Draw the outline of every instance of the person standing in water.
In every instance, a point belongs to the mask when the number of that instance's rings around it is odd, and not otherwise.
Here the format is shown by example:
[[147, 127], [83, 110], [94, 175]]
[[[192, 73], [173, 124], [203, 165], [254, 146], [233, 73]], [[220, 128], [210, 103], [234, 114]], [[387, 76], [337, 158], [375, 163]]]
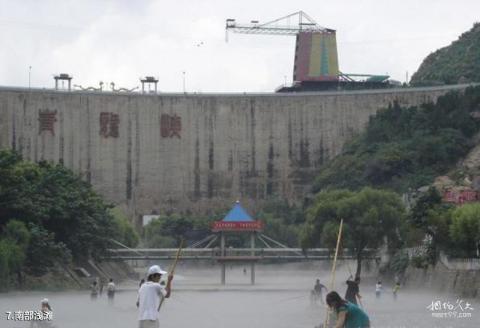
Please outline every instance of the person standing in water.
[[46, 298], [44, 298], [41, 302], [41, 311], [46, 312], [52, 312], [52, 309], [49, 303], [49, 300]]
[[98, 281], [99, 287], [99, 295], [102, 296], [104, 285], [104, 281], [102, 277], [100, 277]]
[[91, 300], [96, 300], [98, 296], [99, 291], [99, 287], [97, 282], [95, 279], [90, 287], [90, 294]]
[[381, 281], [378, 281], [375, 287], [375, 292], [377, 300], [379, 297], [380, 299], [382, 289], [382, 285]]
[[345, 299], [350, 302], [356, 305], [357, 305], [357, 299], [359, 300], [361, 299], [361, 295], [359, 293], [359, 288], [360, 278], [358, 275], [353, 282], [351, 279], [351, 275], [350, 277], [346, 282], [347, 286], [347, 290], [345, 295]]
[[393, 288], [392, 292], [394, 300], [398, 299], [397, 298], [397, 293], [400, 288], [400, 283], [398, 282], [396, 282]]
[[367, 314], [360, 308], [356, 305], [341, 298], [337, 292], [333, 291], [327, 294], [326, 299], [327, 304], [330, 308], [336, 312], [337, 316], [337, 321], [334, 327], [337, 328], [370, 328], [370, 320]]
[[116, 287], [114, 283], [112, 278], [110, 278], [109, 283], [107, 285], [107, 296], [110, 303], [112, 303], [114, 298], [115, 293], [115, 289]]
[[159, 328], [159, 321], [158, 314], [162, 301], [162, 299], [171, 297], [171, 283], [173, 279], [173, 275], [168, 276], [166, 287], [162, 286], [159, 282], [162, 276], [168, 272], [162, 270], [158, 265], [153, 265], [148, 269], [147, 280], [140, 288], [138, 293], [137, 306], [139, 309], [139, 314], [138, 318], [139, 322], [139, 328]]
[[323, 304], [324, 304], [322, 292], [322, 289], [328, 290], [325, 285], [321, 284], [319, 279], [316, 279], [316, 282], [313, 289], [312, 294], [314, 302], [316, 302], [319, 298], [321, 302]]
[[32, 320], [30, 323], [30, 328], [49, 328], [53, 327], [51, 323], [51, 321], [53, 318], [53, 314], [52, 309], [47, 298], [45, 298], [41, 300], [41, 307], [40, 311], [42, 312], [42, 316], [43, 320]]

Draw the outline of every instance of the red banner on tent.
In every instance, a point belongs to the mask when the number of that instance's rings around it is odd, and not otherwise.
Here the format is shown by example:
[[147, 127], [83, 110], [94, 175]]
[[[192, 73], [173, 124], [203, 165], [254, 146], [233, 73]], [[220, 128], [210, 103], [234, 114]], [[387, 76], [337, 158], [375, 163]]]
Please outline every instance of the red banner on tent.
[[213, 222], [212, 227], [212, 231], [214, 232], [225, 231], [262, 231], [263, 229], [263, 225], [262, 221], [255, 221], [234, 222], [224, 221], [219, 221]]

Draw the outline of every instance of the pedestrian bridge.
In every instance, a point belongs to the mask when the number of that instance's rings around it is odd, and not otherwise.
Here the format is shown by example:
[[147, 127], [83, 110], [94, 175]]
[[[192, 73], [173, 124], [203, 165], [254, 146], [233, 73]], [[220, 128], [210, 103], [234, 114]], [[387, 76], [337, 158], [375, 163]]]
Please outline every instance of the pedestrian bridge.
[[[225, 248], [223, 255], [219, 246], [212, 248], [186, 248], [182, 249], [181, 260], [187, 260], [191, 261], [198, 260], [212, 260], [220, 262], [253, 262], [261, 260], [277, 261], [300, 260], [304, 261], [315, 260], [333, 260], [334, 253], [331, 249], [325, 248], [313, 248], [309, 249], [293, 248]], [[109, 249], [103, 259], [112, 260], [164, 260], [175, 259], [178, 248], [135, 249], [120, 248], [118, 249]], [[342, 253], [338, 256], [338, 259], [356, 259], [352, 252], [345, 248]], [[377, 254], [374, 250], [365, 250], [362, 254], [362, 259], [375, 259]]]

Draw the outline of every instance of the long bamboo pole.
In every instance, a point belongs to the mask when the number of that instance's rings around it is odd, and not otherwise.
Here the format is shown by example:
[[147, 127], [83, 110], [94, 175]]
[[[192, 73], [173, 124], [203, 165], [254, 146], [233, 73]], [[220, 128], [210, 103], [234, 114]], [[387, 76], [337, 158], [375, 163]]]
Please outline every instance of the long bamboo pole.
[[[174, 274], [177, 264], [180, 258], [181, 254], [184, 244], [184, 239], [182, 239], [179, 247], [176, 253], [176, 256], [174, 261], [169, 271], [169, 276]], [[165, 299], [165, 297], [163, 297], [160, 302], [158, 309], [159, 311]], [[168, 285], [168, 282], [167, 283]]]
[[[330, 291], [334, 290], [335, 280], [335, 275], [337, 258], [340, 244], [343, 226], [343, 219], [341, 219], [340, 224], [337, 240], [336, 247], [333, 264], [332, 267], [331, 277], [330, 286]], [[324, 324], [324, 328], [328, 328], [330, 314], [330, 310], [327, 304], [326, 312], [326, 316]]]
[[182, 251], [184, 246], [184, 239], [182, 239], [179, 247], [177, 251], [175, 260], [170, 269], [169, 275], [173, 275], [180, 257]]

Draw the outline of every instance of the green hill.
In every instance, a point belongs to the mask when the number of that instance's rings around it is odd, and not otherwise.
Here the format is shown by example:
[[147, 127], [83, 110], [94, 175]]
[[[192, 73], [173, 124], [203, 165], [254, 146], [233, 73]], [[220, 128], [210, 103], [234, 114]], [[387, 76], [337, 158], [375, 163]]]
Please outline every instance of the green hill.
[[404, 108], [396, 104], [378, 112], [376, 116], [371, 117], [365, 131], [350, 142], [345, 145], [343, 153], [325, 164], [321, 169], [316, 179], [313, 190], [315, 192], [327, 189], [343, 189], [358, 190], [366, 186], [388, 189], [403, 193], [409, 189], [431, 184], [435, 177], [443, 175], [453, 168], [460, 159], [466, 156], [475, 144], [472, 138], [480, 132], [480, 123], [471, 115], [471, 111], [480, 109], [480, 87], [470, 87], [464, 92], [451, 92], [439, 98], [435, 104], [430, 103], [415, 107]]
[[417, 71], [412, 77], [410, 83], [413, 85], [426, 85], [449, 84], [472, 82], [480, 82], [480, 23], [476, 23], [472, 29], [462, 34], [459, 39], [453, 42], [449, 46], [442, 48], [427, 56]]

